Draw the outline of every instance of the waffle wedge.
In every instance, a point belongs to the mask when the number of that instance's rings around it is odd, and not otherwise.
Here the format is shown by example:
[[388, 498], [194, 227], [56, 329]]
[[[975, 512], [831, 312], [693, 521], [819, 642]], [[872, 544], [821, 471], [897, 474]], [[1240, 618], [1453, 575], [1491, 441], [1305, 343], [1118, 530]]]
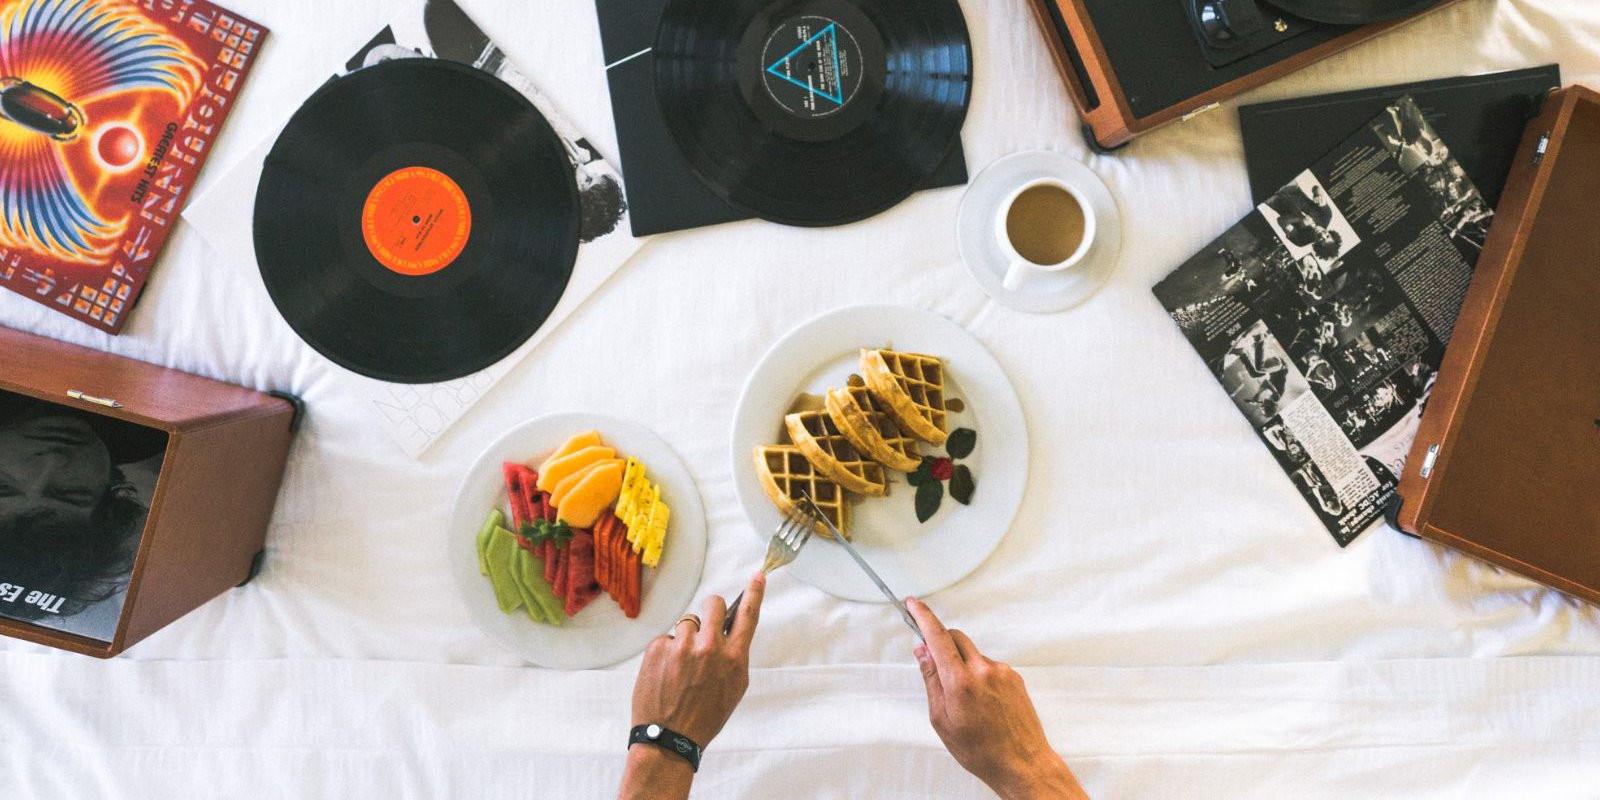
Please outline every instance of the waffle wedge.
[[902, 429], [916, 438], [934, 445], [942, 445], [948, 437], [945, 397], [944, 367], [941, 359], [931, 356], [887, 350], [863, 350], [861, 356], [862, 374], [873, 396], [882, 403]]
[[846, 388], [829, 390], [825, 401], [828, 414], [834, 424], [856, 449], [888, 468], [908, 473], [914, 471], [922, 463], [916, 440], [904, 434], [887, 412], [872, 396], [863, 379], [857, 375], [851, 375]]
[[886, 474], [882, 465], [857, 449], [823, 411], [808, 411], [786, 415], [785, 423], [793, 443], [821, 475], [833, 481], [845, 490], [863, 495], [877, 497], [887, 494]]
[[[754, 452], [754, 466], [763, 489], [781, 512], [788, 514], [800, 496], [810, 496], [824, 516], [848, 539], [849, 505], [844, 491], [837, 484], [817, 473], [808, 460], [797, 447], [790, 445], [758, 446]], [[825, 525], [813, 526], [820, 535], [831, 536]]]

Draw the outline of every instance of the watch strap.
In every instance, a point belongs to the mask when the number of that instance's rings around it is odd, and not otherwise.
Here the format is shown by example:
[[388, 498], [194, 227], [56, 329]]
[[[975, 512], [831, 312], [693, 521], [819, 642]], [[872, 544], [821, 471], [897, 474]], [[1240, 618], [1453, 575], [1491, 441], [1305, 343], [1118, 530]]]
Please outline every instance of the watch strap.
[[689, 738], [658, 724], [651, 723], [636, 726], [629, 731], [629, 748], [638, 744], [652, 745], [675, 755], [686, 761], [694, 772], [698, 771], [703, 751], [699, 745]]

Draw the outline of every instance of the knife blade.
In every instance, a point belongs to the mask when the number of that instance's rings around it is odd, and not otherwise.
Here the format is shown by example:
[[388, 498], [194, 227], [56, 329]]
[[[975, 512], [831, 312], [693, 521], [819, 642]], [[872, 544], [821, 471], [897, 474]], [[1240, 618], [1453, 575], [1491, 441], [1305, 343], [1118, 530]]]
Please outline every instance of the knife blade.
[[820, 510], [807, 494], [802, 494], [802, 498], [806, 503], [812, 514], [826, 526], [836, 542], [842, 545], [854, 561], [892, 604], [898, 608], [902, 618], [921, 641], [925, 641], [919, 627], [906, 606], [905, 602], [892, 591], [864, 558]]

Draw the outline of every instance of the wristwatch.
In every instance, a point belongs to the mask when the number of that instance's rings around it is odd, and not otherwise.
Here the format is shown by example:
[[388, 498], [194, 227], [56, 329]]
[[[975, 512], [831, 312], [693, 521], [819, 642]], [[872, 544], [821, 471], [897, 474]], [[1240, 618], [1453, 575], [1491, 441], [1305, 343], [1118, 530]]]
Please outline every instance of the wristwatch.
[[663, 749], [681, 758], [690, 764], [692, 771], [697, 772], [702, 756], [702, 747], [683, 735], [657, 724], [651, 723], [632, 727], [629, 736], [629, 748], [637, 744], [647, 744]]

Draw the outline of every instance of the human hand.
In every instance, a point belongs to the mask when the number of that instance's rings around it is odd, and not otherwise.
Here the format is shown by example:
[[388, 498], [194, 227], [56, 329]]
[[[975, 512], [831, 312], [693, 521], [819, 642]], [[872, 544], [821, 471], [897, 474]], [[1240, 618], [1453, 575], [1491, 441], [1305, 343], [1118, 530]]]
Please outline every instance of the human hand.
[[631, 725], [656, 724], [677, 732], [705, 748], [723, 728], [748, 688], [748, 661], [751, 642], [756, 629], [765, 588], [765, 577], [758, 574], [749, 584], [729, 636], [722, 633], [727, 613], [726, 601], [718, 596], [709, 597], [704, 604], [698, 629], [691, 620], [680, 621], [673, 634], [660, 636], [647, 647], [634, 690]]
[[1021, 677], [1010, 666], [984, 657], [962, 630], [947, 630], [937, 616], [923, 603], [913, 598], [906, 602], [926, 641], [914, 650], [927, 688], [930, 718], [936, 732], [957, 762], [1007, 800], [1026, 798], [1088, 798], [1064, 761], [1051, 747]]

